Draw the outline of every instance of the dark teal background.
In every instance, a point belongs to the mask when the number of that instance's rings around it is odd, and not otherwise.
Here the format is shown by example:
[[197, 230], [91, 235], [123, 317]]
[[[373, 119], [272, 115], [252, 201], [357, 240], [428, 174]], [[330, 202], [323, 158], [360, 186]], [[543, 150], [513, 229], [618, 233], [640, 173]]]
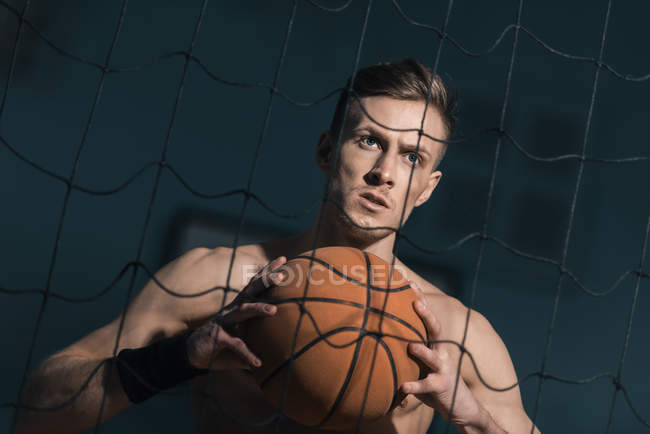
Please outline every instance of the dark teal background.
[[[472, 58], [432, 31], [407, 24], [389, 1], [374, 1], [361, 50], [360, 65], [414, 56], [430, 66], [441, 50], [438, 72], [460, 91], [458, 138], [442, 165], [443, 180], [428, 204], [414, 213], [404, 231], [419, 247], [442, 250], [468, 234], [482, 231], [498, 136], [485, 130], [497, 127], [505, 103], [504, 129], [528, 152], [544, 157], [580, 153], [586, 133], [586, 156], [611, 159], [645, 156], [646, 161], [611, 164], [585, 162], [570, 227], [569, 215], [580, 164], [575, 158], [549, 163], [527, 159], [507, 138], [501, 141], [486, 233], [526, 253], [559, 262], [570, 229], [565, 267], [591, 291], [604, 292], [627, 270], [638, 270], [650, 208], [650, 169], [648, 139], [650, 81], [624, 81], [603, 68], [599, 72], [590, 130], [586, 128], [597, 64], [552, 54], [522, 29], [518, 35], [508, 99], [504, 99], [516, 28], [511, 28], [491, 53]], [[110, 66], [116, 68], [146, 65], [138, 70], [108, 74], [79, 162], [75, 184], [94, 189], [115, 188], [147, 163], [160, 160], [186, 58], [182, 56], [159, 58], [166, 53], [188, 50], [201, 5], [199, 1], [130, 2]], [[24, 26], [15, 70], [0, 118], [0, 136], [20, 154], [50, 171], [69, 178], [101, 75], [100, 70], [60, 55]], [[591, 297], [564, 276], [546, 366], [547, 375], [582, 381], [602, 372], [618, 373], [632, 306], [634, 314], [621, 380], [638, 415], [650, 420], [648, 335], [650, 303], [648, 278], [643, 278], [633, 307], [636, 274], [630, 274], [609, 296]], [[170, 139], [167, 160], [195, 189], [210, 194], [246, 187], [268, 106], [268, 88], [228, 86], [210, 78], [196, 63], [191, 61]], [[69, 200], [50, 290], [73, 297], [91, 296], [104, 288], [137, 253], [156, 173], [153, 166], [118, 194], [97, 197], [73, 189]], [[557, 266], [516, 256], [490, 239], [484, 243], [473, 306], [488, 317], [508, 347], [520, 378], [541, 370], [560, 272]], [[65, 184], [24, 163], [0, 142], [0, 289], [21, 290], [45, 288], [66, 189]], [[243, 83], [273, 83], [293, 3], [245, 0], [209, 2], [193, 54], [217, 77]], [[250, 189], [279, 212], [304, 211], [321, 197], [324, 178], [314, 163], [315, 140], [328, 125], [338, 95], [305, 109], [275, 95]], [[296, 101], [312, 102], [340, 87], [352, 72], [368, 3], [356, 1], [339, 13], [326, 12], [305, 1], [299, 1], [277, 87]], [[99, 64], [105, 62], [122, 4], [72, 0], [33, 4], [26, 15], [35, 28], [58, 47]], [[598, 58], [607, 8], [607, 1], [524, 0], [520, 24], [551, 48], [576, 56]], [[615, 390], [609, 377], [581, 385], [545, 380], [536, 422], [544, 433], [605, 433]], [[48, 298], [29, 370], [50, 354], [116, 317], [124, 302], [129, 278], [124, 278], [107, 294], [91, 302], [76, 304]], [[178, 213], [208, 213], [239, 218], [243, 196], [211, 200], [196, 198], [166, 169], [162, 174], [141, 259], [150, 269], [158, 269], [169, 255], [169, 242]], [[42, 300], [41, 295], [0, 293], [1, 340], [0, 403], [15, 402]], [[641, 76], [650, 72], [648, 5], [641, 2], [613, 2], [602, 61], [624, 75]], [[447, 34], [466, 49], [480, 53], [492, 46], [508, 25], [516, 23], [518, 1], [483, 2], [460, 0], [452, 2]], [[186, 396], [160, 396], [127, 411], [101, 428], [103, 432], [186, 432], [193, 424]], [[451, 277], [454, 287], [447, 288], [469, 304], [480, 243], [476, 237], [449, 253], [427, 255], [402, 240], [399, 254]], [[6, 5], [22, 10], [22, 0], [0, 4], [1, 88], [4, 92], [18, 20]], [[252, 201], [246, 210], [245, 225], [268, 224], [281, 230], [300, 231], [312, 224], [315, 211], [295, 219], [280, 219]], [[414, 21], [442, 28], [448, 2], [403, 1], [398, 4]], [[610, 433], [647, 432], [619, 391]], [[524, 406], [532, 418], [540, 379], [531, 377], [522, 386]], [[0, 427], [9, 432], [12, 410], [0, 408]], [[138, 272], [137, 289], [147, 280], [144, 272]]]

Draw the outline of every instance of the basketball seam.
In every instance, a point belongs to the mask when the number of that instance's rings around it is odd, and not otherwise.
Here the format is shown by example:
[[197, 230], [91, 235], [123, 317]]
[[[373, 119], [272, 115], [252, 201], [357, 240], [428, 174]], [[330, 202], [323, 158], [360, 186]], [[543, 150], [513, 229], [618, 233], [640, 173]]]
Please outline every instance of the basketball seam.
[[286, 367], [290, 360], [296, 360], [313, 346], [331, 336], [341, 332], [350, 331], [357, 331], [364, 330], [359, 327], [346, 326], [334, 329], [320, 335], [314, 339], [303, 346], [299, 351], [295, 352], [293, 356], [291, 356], [283, 362], [263, 379], [260, 383], [260, 387], [264, 387], [277, 373]]
[[[294, 297], [295, 298], [285, 298], [287, 299], [268, 301], [271, 303], [278, 305], [294, 302], [297, 304], [299, 302], [320, 302], [337, 304], [341, 304], [361, 309], [366, 307], [362, 304], [346, 300], [334, 299], [323, 297], [302, 297], [298, 298]], [[418, 330], [405, 320], [397, 316], [374, 307], [367, 307], [368, 310], [373, 313], [381, 314], [397, 322], [415, 333], [422, 342], [427, 341]], [[319, 333], [319, 328], [314, 318], [311, 318], [313, 324]]]
[[389, 361], [391, 367], [393, 379], [393, 400], [391, 401], [391, 405], [394, 400], [397, 393], [397, 372], [393, 357], [389, 347], [381, 338], [381, 336], [376, 336], [375, 338], [379, 344], [383, 347], [385, 351]]
[[367, 335], [368, 331], [366, 329], [369, 316], [369, 310], [372, 292], [370, 283], [372, 279], [370, 260], [366, 252], [362, 252], [366, 263], [366, 273], [367, 271], [366, 282], [366, 307], [361, 327], [359, 339], [356, 345], [350, 365], [344, 381], [340, 388], [336, 398], [328, 412], [321, 422], [316, 426], [322, 426], [329, 420], [337, 409], [351, 381], [352, 375], [356, 367], [363, 339]]

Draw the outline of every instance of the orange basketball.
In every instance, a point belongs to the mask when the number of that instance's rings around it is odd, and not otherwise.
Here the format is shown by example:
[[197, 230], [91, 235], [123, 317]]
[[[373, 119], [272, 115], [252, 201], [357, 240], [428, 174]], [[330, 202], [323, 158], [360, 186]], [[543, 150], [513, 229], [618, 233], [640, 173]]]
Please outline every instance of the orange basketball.
[[[245, 340], [253, 352], [259, 356], [264, 365], [253, 372], [266, 397], [281, 412], [300, 424], [328, 429], [352, 429], [359, 421], [366, 422], [380, 418], [402, 401], [398, 388], [404, 382], [421, 378], [420, 365], [407, 355], [408, 342], [427, 340], [425, 327], [413, 308], [416, 295], [399, 269], [394, 269], [389, 283], [390, 265], [375, 255], [348, 247], [328, 247], [315, 250], [313, 263], [308, 252], [288, 261], [284, 268], [287, 278], [280, 285], [269, 288], [261, 297], [276, 305], [278, 310], [275, 316], [250, 320]], [[307, 284], [310, 262], [311, 274]], [[282, 402], [286, 386], [286, 399]]]

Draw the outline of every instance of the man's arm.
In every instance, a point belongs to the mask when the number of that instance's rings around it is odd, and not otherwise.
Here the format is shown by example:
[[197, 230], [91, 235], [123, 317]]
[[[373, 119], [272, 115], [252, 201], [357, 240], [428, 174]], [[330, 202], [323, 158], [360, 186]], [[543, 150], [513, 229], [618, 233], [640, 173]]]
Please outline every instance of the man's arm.
[[[101, 421], [106, 421], [121, 412], [131, 404], [123, 389], [113, 358], [113, 351], [122, 319], [121, 315], [110, 323], [94, 331], [68, 347], [46, 359], [29, 377], [19, 401], [20, 407], [17, 412], [16, 432], [20, 434], [41, 432], [62, 433], [79, 432], [94, 426], [98, 421], [101, 402], [105, 398]], [[169, 308], [155, 309], [166, 301], [161, 295], [163, 290], [151, 279], [132, 301], [124, 318], [118, 349], [143, 347], [158, 339], [174, 335], [186, 329], [185, 324], [166, 314]], [[196, 283], [182, 277], [189, 271], [201, 266], [201, 262], [208, 253], [207, 249], [195, 249], [162, 268], [156, 275], [156, 279], [168, 288], [193, 287]]]
[[[429, 373], [424, 379], [404, 384], [402, 390], [406, 393], [412, 393], [447, 419], [462, 433], [530, 433], [534, 426], [523, 409], [519, 388], [515, 387], [506, 391], [495, 391], [490, 388], [504, 389], [516, 383], [517, 377], [506, 347], [487, 320], [477, 312], [471, 311], [465, 347], [476, 363], [480, 378], [469, 356], [463, 355], [462, 368], [458, 379], [458, 357], [452, 356], [460, 353], [455, 345], [441, 342], [426, 346], [419, 344], [409, 344], [409, 352], [424, 363], [429, 369]], [[420, 300], [423, 304], [415, 303], [414, 307], [426, 326], [430, 340], [435, 341], [449, 340], [449, 334], [443, 334], [441, 325], [428, 305], [424, 296], [420, 292]], [[534, 432], [539, 433], [536, 427]]]
[[464, 357], [462, 373], [463, 381], [467, 384], [473, 395], [496, 423], [509, 433], [539, 433], [538, 429], [533, 424], [524, 410], [519, 386], [504, 391], [492, 390], [492, 388], [503, 389], [518, 383], [518, 379], [514, 366], [504, 343], [486, 318], [476, 311], [471, 311], [470, 316], [470, 322], [466, 346], [468, 353], [472, 355], [477, 366], [476, 369], [468, 356]]
[[[125, 409], [131, 404], [123, 390], [112, 358], [84, 352], [79, 349], [73, 350], [69, 348], [48, 358], [30, 377], [23, 392], [20, 404], [27, 407], [18, 410], [16, 432], [20, 434], [48, 432], [52, 433], [79, 432], [90, 428], [98, 422], [100, 404], [104, 395], [106, 396], [102, 413], [102, 422], [111, 418]], [[105, 330], [100, 329], [96, 333], [104, 334]], [[110, 324], [104, 328], [111, 328]]]
[[[47, 359], [30, 377], [22, 394], [16, 427], [18, 433], [46, 432], [63, 433], [79, 432], [94, 426], [98, 421], [101, 403], [104, 399], [101, 422], [110, 419], [131, 405], [131, 400], [124, 388], [113, 352], [122, 318], [121, 316], [109, 324], [95, 331], [69, 347]], [[132, 302], [124, 319], [118, 351], [135, 348], [146, 356], [153, 342], [162, 343], [188, 329], [188, 324], [197, 318], [186, 317], [177, 309], [185, 303], [184, 309], [195, 310], [199, 316], [205, 316], [206, 296], [166, 300], [157, 295], [164, 294], [155, 282], [150, 281]], [[254, 316], [273, 315], [274, 307], [269, 311], [264, 303], [254, 303], [240, 297], [227, 307], [223, 316], [206, 322], [187, 337], [183, 349], [188, 368], [208, 368], [209, 360], [213, 360], [212, 369], [229, 369], [256, 363], [256, 358], [239, 338], [231, 335], [225, 328]], [[205, 250], [190, 252], [162, 269], [155, 278], [168, 288], [182, 288], [190, 293], [197, 293], [214, 286], [205, 284], [206, 275], [214, 273], [214, 263], [204, 261]], [[257, 291], [274, 280], [261, 278], [268, 273], [268, 269], [259, 273], [242, 292], [244, 294]], [[138, 367], [145, 376], [149, 371], [147, 364], [151, 357], [130, 357], [130, 361], [143, 360]], [[211, 293], [211, 297], [222, 298], [220, 293]], [[215, 282], [208, 276], [208, 281]]]

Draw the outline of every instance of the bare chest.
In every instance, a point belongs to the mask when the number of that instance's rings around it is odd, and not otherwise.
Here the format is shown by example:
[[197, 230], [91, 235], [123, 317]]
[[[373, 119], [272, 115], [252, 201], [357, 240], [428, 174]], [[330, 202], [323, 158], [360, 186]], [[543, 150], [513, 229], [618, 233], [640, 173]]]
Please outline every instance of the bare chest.
[[[192, 386], [194, 411], [198, 433], [226, 432], [236, 434], [260, 433], [331, 434], [331, 431], [301, 426], [281, 416], [267, 401], [249, 372], [241, 371], [213, 372], [209, 381], [204, 378], [195, 381]], [[414, 397], [410, 395], [404, 402], [388, 415], [378, 420], [361, 426], [358, 432], [364, 434], [425, 433], [433, 416], [433, 411]]]

